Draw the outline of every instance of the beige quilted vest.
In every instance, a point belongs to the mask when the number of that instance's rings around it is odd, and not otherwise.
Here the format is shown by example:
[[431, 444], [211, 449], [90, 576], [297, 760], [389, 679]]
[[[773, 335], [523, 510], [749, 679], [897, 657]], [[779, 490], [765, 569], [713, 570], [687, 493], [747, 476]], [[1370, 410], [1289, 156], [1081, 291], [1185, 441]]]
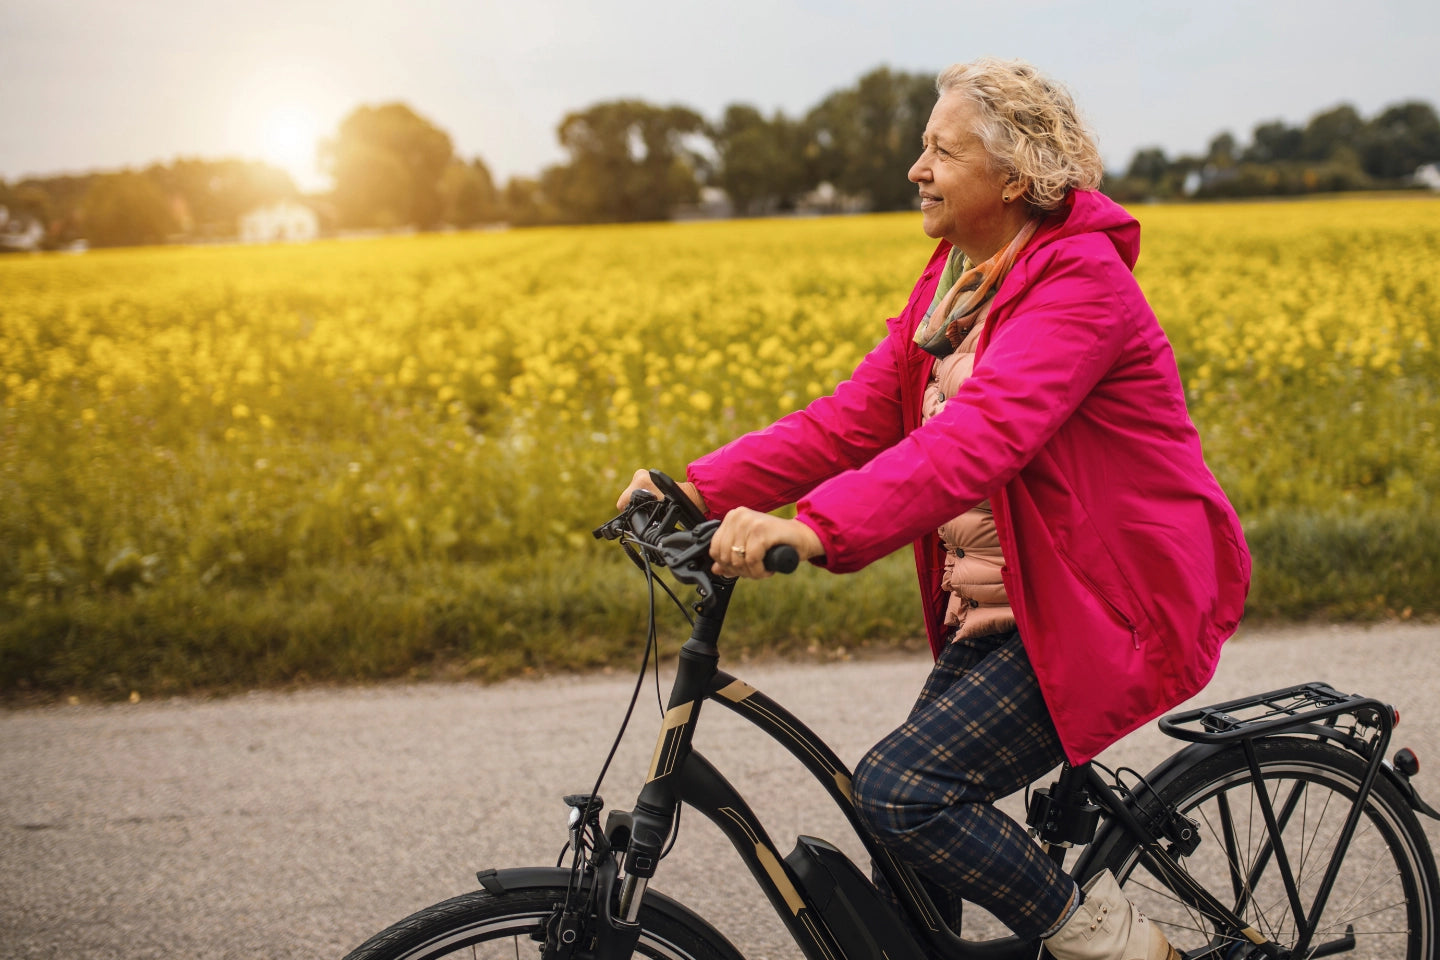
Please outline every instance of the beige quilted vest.
[[[945, 616], [946, 626], [957, 626], [957, 637], [981, 636], [1015, 629], [1015, 622], [1000, 574], [1004, 562], [990, 504], [987, 499], [945, 524], [938, 530], [947, 552], [942, 586], [951, 593]], [[979, 335], [987, 320], [990, 306], [988, 302], [980, 311], [980, 316], [955, 351], [935, 363], [923, 397], [922, 422], [937, 414], [973, 370]]]

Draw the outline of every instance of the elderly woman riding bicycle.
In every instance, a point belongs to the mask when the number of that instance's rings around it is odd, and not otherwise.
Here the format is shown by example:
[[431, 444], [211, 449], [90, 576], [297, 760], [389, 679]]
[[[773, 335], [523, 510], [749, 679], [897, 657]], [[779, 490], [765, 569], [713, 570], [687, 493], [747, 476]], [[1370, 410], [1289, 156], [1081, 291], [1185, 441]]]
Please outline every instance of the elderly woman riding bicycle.
[[[710, 548], [716, 574], [762, 578], [764, 551], [781, 542], [836, 573], [854, 571], [913, 541], [927, 629], [937, 662], [907, 720], [868, 753], [855, 772], [854, 799], [871, 831], [941, 894], [982, 904], [1023, 938], [1041, 937], [1058, 959], [1175, 957], [1164, 936], [1127, 902], [1108, 872], [1082, 890], [993, 803], [1065, 761], [1078, 764], [1203, 688], [1216, 668], [1220, 646], [1239, 623], [1249, 582], [1249, 556], [1236, 515], [1203, 460], [1170, 346], [1133, 277], [1140, 233], [1137, 221], [1099, 192], [1100, 155], [1068, 92], [1024, 63], [985, 59], [944, 70], [911, 180], [918, 188], [925, 233], [940, 241], [904, 308], [850, 378], [809, 406], [691, 463], [686, 490], [710, 517], [724, 517]], [[798, 500], [794, 521], [766, 512]], [[620, 498], [652, 483], [642, 470]]]

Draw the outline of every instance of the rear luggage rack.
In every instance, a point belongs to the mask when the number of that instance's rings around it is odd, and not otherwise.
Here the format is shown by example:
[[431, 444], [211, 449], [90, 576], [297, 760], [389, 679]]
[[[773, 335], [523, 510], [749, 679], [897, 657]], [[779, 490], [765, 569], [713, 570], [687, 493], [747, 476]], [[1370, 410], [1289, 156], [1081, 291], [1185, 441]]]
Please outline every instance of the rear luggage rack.
[[1246, 740], [1308, 726], [1321, 735], [1339, 736], [1358, 745], [1372, 743], [1378, 734], [1382, 744], [1388, 739], [1395, 720], [1393, 708], [1373, 698], [1341, 693], [1324, 682], [1312, 682], [1166, 716], [1159, 721], [1159, 727], [1166, 735], [1182, 740], [1201, 743], [1223, 743]]

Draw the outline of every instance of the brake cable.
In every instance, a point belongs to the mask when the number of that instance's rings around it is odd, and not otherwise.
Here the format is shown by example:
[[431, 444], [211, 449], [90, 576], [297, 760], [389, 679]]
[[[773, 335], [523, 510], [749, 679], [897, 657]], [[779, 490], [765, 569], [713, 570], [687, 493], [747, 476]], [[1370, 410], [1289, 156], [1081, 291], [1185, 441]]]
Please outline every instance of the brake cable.
[[[665, 714], [660, 691], [658, 631], [655, 586], [657, 581], [691, 627], [695, 621], [683, 603], [663, 580], [658, 578], [648, 558], [642, 560], [642, 554], [652, 553], [656, 548], [632, 536], [628, 535], [621, 538], [621, 545], [642, 570], [646, 577], [649, 597], [649, 608], [646, 641], [636, 684], [614, 740], [584, 807], [587, 811], [594, 805], [605, 777], [627, 730], [649, 667], [653, 650], [655, 688], [660, 714]], [[566, 910], [578, 885], [583, 852], [578, 846], [573, 852], [570, 881], [567, 888]], [[668, 844], [660, 855], [660, 860], [669, 854], [678, 838], [680, 813], [677, 807], [675, 821]], [[586, 824], [582, 822], [576, 836], [583, 840]], [[568, 839], [560, 854], [561, 863], [571, 843]]]

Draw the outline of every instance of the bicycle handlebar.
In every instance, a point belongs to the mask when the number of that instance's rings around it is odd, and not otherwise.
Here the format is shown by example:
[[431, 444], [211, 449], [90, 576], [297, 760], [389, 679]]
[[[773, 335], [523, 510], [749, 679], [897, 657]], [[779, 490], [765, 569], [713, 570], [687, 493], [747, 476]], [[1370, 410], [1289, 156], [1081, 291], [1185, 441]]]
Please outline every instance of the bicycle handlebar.
[[[709, 546], [720, 521], [703, 519], [699, 511], [673, 480], [661, 472], [651, 470], [650, 474], [656, 485], [666, 495], [663, 500], [644, 490], [635, 490], [627, 507], [617, 516], [593, 532], [597, 539], [633, 541], [642, 545], [643, 560], [636, 551], [629, 551], [632, 559], [642, 566], [653, 560], [661, 561], [678, 580], [696, 585], [704, 597], [712, 593]], [[762, 562], [767, 571], [788, 574], [798, 568], [799, 552], [790, 544], [777, 544], [767, 550]]]

